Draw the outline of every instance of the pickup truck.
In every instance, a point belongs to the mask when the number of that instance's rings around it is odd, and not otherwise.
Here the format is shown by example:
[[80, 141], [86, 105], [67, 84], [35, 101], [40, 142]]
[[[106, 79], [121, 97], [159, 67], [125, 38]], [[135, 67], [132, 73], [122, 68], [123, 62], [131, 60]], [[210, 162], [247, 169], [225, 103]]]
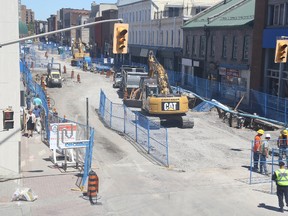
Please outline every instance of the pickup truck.
[[61, 64], [59, 63], [52, 63], [54, 64], [49, 63], [47, 69], [48, 75], [47, 73], [46, 82], [47, 87], [52, 87], [57, 86], [61, 88], [62, 86], [61, 68]]

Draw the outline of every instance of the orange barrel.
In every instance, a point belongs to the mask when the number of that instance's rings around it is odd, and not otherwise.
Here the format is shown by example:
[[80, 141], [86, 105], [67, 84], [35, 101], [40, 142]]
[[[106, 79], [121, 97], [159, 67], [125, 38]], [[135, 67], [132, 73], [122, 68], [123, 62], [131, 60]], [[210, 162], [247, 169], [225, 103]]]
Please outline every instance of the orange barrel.
[[78, 72], [77, 77], [77, 82], [81, 83], [79, 82], [81, 82], [80, 79], [80, 74]]
[[92, 170], [89, 172], [88, 183], [88, 187], [87, 194], [90, 198], [95, 197], [97, 197], [98, 190], [99, 184], [99, 182], [97, 174]]
[[51, 106], [50, 98], [47, 94], [47, 103], [49, 109]]

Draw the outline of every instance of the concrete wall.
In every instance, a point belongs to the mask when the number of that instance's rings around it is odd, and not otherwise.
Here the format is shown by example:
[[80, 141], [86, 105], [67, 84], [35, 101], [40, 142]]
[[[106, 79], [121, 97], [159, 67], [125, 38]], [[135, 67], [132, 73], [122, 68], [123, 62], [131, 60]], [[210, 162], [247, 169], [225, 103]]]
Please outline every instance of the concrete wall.
[[[0, 167], [15, 172], [19, 173], [19, 145], [21, 136], [20, 129], [20, 79], [19, 56], [19, 43], [0, 48], [0, 110]], [[0, 9], [1, 18], [0, 21], [1, 30], [6, 31], [0, 34], [0, 44], [4, 42], [19, 38], [18, 21], [18, 0], [8, 0]], [[11, 106], [14, 111], [14, 120], [15, 118], [14, 128], [7, 131], [3, 131], [3, 109]]]

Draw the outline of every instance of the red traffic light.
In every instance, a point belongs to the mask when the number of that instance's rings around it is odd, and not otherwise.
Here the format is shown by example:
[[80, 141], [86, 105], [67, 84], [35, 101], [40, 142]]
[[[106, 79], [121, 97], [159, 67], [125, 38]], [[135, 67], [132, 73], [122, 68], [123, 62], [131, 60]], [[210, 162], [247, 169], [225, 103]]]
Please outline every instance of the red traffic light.
[[13, 120], [14, 114], [14, 112], [12, 111], [4, 111], [4, 120]]

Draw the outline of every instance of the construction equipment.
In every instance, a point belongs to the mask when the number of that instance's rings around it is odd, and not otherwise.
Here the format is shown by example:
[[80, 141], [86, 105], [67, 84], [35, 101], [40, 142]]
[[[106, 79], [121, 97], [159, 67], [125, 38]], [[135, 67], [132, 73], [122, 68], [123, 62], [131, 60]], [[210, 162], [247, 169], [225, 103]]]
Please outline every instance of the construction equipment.
[[187, 113], [189, 110], [188, 102], [188, 97], [179, 93], [175, 93], [173, 92], [169, 83], [168, 76], [165, 70], [161, 64], [157, 60], [154, 55], [152, 51], [150, 51], [148, 59], [149, 69], [149, 73], [148, 77], [142, 77], [140, 80], [139, 89], [135, 90], [130, 99], [133, 100], [135, 97], [136, 105], [140, 100], [141, 104], [142, 114], [153, 121], [168, 125], [176, 125], [182, 128], [194, 128], [194, 122], [193, 118], [188, 116]]
[[90, 55], [87, 51], [89, 48], [86, 44], [82, 42], [80, 38], [77, 40], [79, 41], [75, 40], [74, 41], [71, 48], [72, 52], [73, 59], [71, 61], [71, 66], [79, 66], [81, 62], [82, 62], [84, 57], [89, 57]]
[[125, 95], [130, 95], [131, 93], [132, 92], [138, 88], [139, 88], [139, 84], [141, 77], [146, 77], [148, 76], [148, 72], [145, 69], [145, 67], [139, 67], [127, 65], [123, 65], [122, 67], [121, 65], [121, 72], [122, 80], [120, 84], [120, 92], [121, 90], [124, 94]]
[[55, 86], [62, 87], [62, 83], [61, 68], [61, 64], [59, 63], [48, 63], [47, 69], [47, 73], [46, 82], [47, 87], [51, 87]]

